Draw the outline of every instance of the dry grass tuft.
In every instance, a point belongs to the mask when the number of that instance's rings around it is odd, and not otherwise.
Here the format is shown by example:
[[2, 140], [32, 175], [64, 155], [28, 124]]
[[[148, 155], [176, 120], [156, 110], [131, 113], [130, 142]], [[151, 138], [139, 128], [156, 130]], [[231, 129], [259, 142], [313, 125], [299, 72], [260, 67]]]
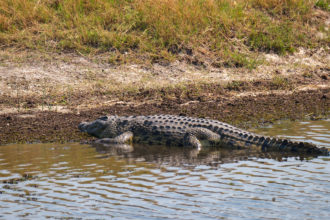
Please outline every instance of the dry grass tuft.
[[[327, 35], [329, 31], [324, 29], [324, 22], [318, 22], [311, 24], [310, 19], [313, 15], [314, 8], [319, 7], [328, 12], [328, 1], [294, 0], [161, 0], [19, 0], [1, 0], [0, 5], [0, 44], [4, 47], [13, 47], [30, 48], [51, 51], [75, 51], [86, 54], [105, 53], [111, 53], [109, 62], [122, 62], [122, 59], [133, 59], [138, 55], [152, 62], [175, 59], [180, 54], [191, 56], [205, 50], [210, 57], [220, 57], [220, 65], [241, 66], [253, 68], [256, 62], [254, 53], [260, 51], [269, 51], [281, 54], [293, 52], [297, 47], [317, 47], [329, 44], [329, 37], [322, 40], [315, 39], [313, 30], [322, 30]], [[119, 54], [130, 54], [123, 58]]]

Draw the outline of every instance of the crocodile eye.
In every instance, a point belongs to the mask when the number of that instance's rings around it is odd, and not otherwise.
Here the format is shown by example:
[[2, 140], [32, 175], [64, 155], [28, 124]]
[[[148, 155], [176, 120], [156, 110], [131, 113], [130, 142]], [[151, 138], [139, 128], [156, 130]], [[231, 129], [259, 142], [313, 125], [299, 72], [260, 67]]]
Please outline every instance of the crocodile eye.
[[103, 116], [97, 119], [101, 120], [105, 121], [108, 120], [108, 116]]

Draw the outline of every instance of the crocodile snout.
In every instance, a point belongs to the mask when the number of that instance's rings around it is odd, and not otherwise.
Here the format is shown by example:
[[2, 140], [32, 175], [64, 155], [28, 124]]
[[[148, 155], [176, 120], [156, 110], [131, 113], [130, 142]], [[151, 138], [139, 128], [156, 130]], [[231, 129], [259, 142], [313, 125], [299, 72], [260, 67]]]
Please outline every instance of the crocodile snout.
[[82, 122], [78, 125], [78, 129], [83, 132], [84, 132], [88, 131], [86, 130], [86, 126], [87, 122]]

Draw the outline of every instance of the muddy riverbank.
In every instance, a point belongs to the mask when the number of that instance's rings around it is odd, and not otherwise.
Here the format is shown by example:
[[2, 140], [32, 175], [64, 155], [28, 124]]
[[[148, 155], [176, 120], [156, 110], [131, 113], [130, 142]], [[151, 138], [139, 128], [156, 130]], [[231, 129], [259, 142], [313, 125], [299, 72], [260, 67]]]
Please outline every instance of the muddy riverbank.
[[189, 101], [168, 97], [157, 103], [142, 103], [138, 105], [127, 102], [117, 103], [111, 106], [98, 107], [79, 111], [72, 109], [72, 112], [40, 111], [26, 111], [22, 113], [8, 113], [0, 115], [0, 123], [1, 127], [0, 140], [0, 144], [30, 142], [56, 142], [79, 141], [91, 139], [78, 131], [77, 126], [81, 121], [94, 119], [102, 115], [111, 114], [125, 115], [168, 114], [177, 114], [200, 117], [206, 117], [216, 119], [236, 125], [244, 128], [248, 128], [263, 123], [271, 123], [276, 120], [285, 118], [294, 119], [328, 117], [330, 104], [329, 100], [330, 94], [330, 87], [321, 88], [306, 90], [287, 92], [274, 91], [266, 93], [246, 95], [238, 97], [228, 96], [229, 92], [207, 97], [197, 97]]
[[0, 51], [0, 144], [28, 142], [61, 142], [86, 140], [90, 138], [78, 132], [77, 126], [80, 121], [94, 119], [99, 116], [113, 114], [121, 115], [176, 114], [217, 119], [244, 128], [254, 127], [264, 123], [271, 123], [276, 120], [286, 118], [295, 119], [328, 117], [330, 107], [329, 64], [330, 57], [324, 49], [308, 51], [302, 49], [295, 54], [280, 56], [273, 54], [260, 54], [260, 60], [264, 60], [256, 69], [216, 67], [206, 63], [200, 64], [193, 64], [177, 61], [170, 64], [134, 65], [114, 66], [103, 62], [104, 58], [98, 56], [94, 58], [71, 54], [47, 54], [34, 51]]

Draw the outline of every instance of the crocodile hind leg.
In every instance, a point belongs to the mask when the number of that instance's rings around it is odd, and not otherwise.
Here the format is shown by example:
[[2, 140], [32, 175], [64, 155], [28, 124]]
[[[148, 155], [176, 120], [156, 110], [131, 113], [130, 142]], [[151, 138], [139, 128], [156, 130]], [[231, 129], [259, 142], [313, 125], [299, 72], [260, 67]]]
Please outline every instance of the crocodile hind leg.
[[[221, 136], [218, 134], [206, 128], [198, 127], [200, 128], [194, 128], [190, 129], [189, 133], [193, 134], [194, 135], [201, 141], [202, 141], [203, 145], [215, 145], [220, 142], [220, 140]], [[207, 143], [204, 143], [205, 142]]]
[[104, 138], [96, 140], [95, 143], [100, 144], [131, 144], [133, 140], [133, 133], [129, 131], [128, 132], [124, 132], [124, 133], [114, 138]]
[[[205, 144], [206, 145], [214, 145], [220, 141], [220, 135], [215, 133], [212, 131], [206, 128], [204, 128], [198, 127], [200, 128], [190, 128], [185, 137], [185, 145], [187, 145], [195, 147], [199, 149]], [[202, 140], [202, 144], [201, 142]]]

